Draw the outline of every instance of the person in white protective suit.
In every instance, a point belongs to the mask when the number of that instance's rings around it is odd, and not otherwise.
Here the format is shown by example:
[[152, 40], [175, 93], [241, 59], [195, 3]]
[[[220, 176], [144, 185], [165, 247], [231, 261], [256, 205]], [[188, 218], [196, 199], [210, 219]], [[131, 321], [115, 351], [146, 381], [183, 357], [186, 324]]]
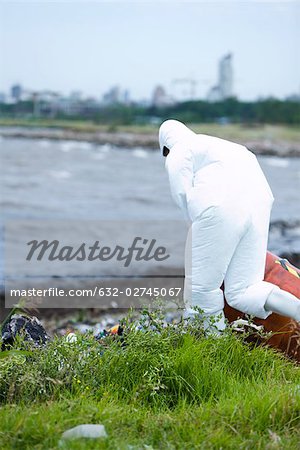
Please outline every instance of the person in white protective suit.
[[295, 296], [268, 282], [263, 281], [268, 237], [270, 214], [274, 198], [270, 188], [254, 154], [244, 146], [218, 138], [195, 133], [179, 121], [167, 120], [161, 126], [159, 132], [159, 142], [161, 150], [166, 158], [166, 164], [172, 196], [190, 224], [185, 266], [186, 277], [185, 286], [186, 316], [195, 315], [195, 305], [202, 310], [208, 329], [212, 317], [216, 327], [220, 330], [225, 329], [224, 310], [224, 299], [221, 286], [224, 281], [225, 297], [229, 305], [242, 312], [265, 320], [273, 311], [300, 321], [300, 303]]

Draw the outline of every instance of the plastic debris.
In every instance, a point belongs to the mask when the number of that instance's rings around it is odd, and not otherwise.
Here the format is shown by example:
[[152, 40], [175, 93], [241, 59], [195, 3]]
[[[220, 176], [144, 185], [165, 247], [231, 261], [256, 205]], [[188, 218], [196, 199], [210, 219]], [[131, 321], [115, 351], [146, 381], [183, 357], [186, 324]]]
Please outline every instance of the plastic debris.
[[77, 341], [77, 337], [75, 333], [68, 333], [64, 338], [65, 342], [70, 343], [76, 343]]
[[107, 438], [108, 436], [105, 429], [104, 425], [100, 424], [83, 424], [67, 430], [62, 434], [62, 435], [61, 439], [63, 440], [83, 438]]
[[39, 320], [35, 317], [30, 317], [25, 315], [17, 314], [13, 314], [10, 318], [3, 326], [1, 331], [2, 333], [2, 350], [7, 349], [13, 345], [15, 341], [17, 336], [22, 336], [26, 342], [30, 342], [36, 347], [40, 347], [46, 345], [49, 340], [49, 337], [43, 326]]
[[232, 329], [237, 332], [243, 332], [241, 333], [252, 331], [252, 332], [256, 332], [258, 333], [263, 332], [263, 327], [261, 324], [260, 326], [243, 319], [238, 319], [231, 323], [231, 325]]

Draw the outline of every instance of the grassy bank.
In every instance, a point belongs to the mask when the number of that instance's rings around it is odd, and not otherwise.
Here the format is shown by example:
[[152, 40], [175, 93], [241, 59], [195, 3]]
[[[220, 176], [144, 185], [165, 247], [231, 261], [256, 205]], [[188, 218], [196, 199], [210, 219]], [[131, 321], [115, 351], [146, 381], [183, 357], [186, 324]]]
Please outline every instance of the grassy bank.
[[[226, 139], [239, 141], [266, 140], [277, 142], [298, 143], [300, 140], [300, 127], [284, 125], [271, 125], [249, 126], [238, 124], [219, 125], [211, 122], [211, 124], [189, 124], [194, 131], [201, 133], [212, 135]], [[49, 128], [58, 128], [68, 131], [72, 131], [80, 133], [95, 133], [99, 132], [118, 133], [130, 133], [138, 135], [156, 135], [158, 130], [158, 125], [105, 125], [97, 124], [91, 121], [69, 120], [33, 119], [10, 119], [0, 118], [0, 126], [44, 127]]]
[[163, 329], [158, 321], [154, 321], [151, 328], [141, 331], [134, 325], [129, 328], [123, 340], [110, 337], [99, 343], [89, 336], [80, 337], [77, 343], [72, 344], [56, 339], [45, 348], [36, 350], [29, 354], [0, 353], [0, 397], [2, 406], [0, 412], [1, 429], [0, 434], [0, 449], [44, 449], [57, 448], [62, 431], [83, 423], [103, 423], [109, 438], [97, 441], [81, 440], [63, 444], [61, 448], [150, 449], [298, 449], [300, 440], [300, 377], [299, 368], [268, 348], [251, 348], [230, 332], [222, 338], [203, 337], [199, 330], [199, 324], [176, 328], [172, 325]]

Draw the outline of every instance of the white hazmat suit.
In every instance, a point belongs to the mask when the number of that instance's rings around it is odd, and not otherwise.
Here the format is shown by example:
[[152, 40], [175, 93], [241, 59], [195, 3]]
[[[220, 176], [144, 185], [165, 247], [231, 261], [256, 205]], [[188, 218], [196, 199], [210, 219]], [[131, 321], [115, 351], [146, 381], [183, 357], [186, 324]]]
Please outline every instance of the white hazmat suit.
[[279, 288], [271, 283], [263, 281], [266, 255], [270, 214], [274, 198], [267, 182], [254, 154], [245, 147], [225, 140], [193, 132], [182, 123], [175, 120], [167, 120], [161, 126], [159, 132], [159, 140], [161, 151], [165, 146], [169, 151], [166, 162], [172, 196], [191, 224], [188, 240], [191, 245], [191, 255], [187, 251], [185, 264], [186, 278], [184, 295], [188, 308], [198, 306], [203, 312], [205, 317], [220, 317], [218, 328], [222, 330], [225, 326], [223, 311], [224, 299], [221, 286], [224, 281], [225, 297], [229, 305], [245, 313], [264, 319], [271, 314], [270, 308], [266, 309], [266, 302], [273, 292], [280, 292]]

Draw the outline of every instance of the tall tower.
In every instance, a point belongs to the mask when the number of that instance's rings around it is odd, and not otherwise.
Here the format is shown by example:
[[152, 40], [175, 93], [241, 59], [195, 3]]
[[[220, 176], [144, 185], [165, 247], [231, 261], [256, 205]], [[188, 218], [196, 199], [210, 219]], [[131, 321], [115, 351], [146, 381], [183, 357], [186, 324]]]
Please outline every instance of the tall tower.
[[219, 82], [218, 84], [220, 92], [220, 96], [222, 100], [224, 100], [228, 98], [233, 96], [233, 76], [232, 59], [232, 55], [233, 54], [229, 53], [222, 58], [219, 63]]

